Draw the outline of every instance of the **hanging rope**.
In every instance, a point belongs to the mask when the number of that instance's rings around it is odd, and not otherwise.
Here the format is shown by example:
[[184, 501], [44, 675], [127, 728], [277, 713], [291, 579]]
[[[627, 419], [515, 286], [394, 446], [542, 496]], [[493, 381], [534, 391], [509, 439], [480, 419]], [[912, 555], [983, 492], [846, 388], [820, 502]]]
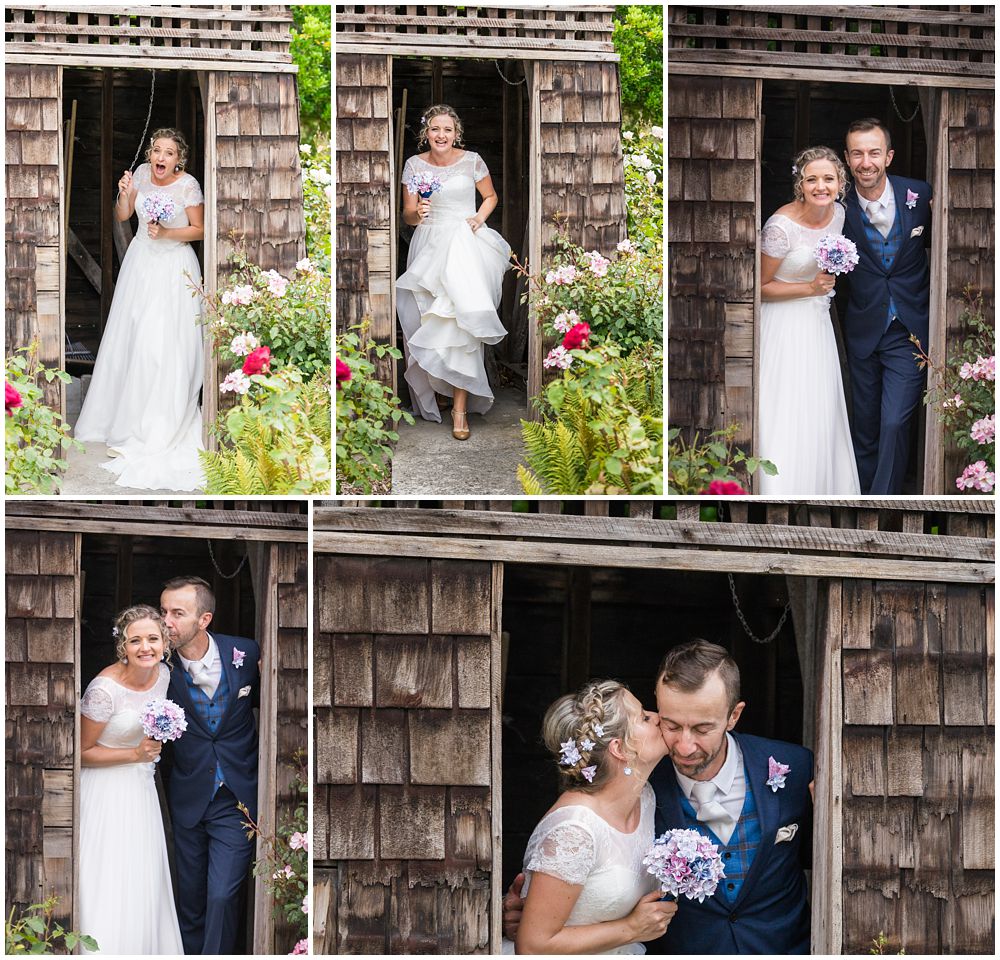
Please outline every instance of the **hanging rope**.
[[893, 87], [890, 85], [890, 95], [893, 108], [900, 120], [905, 123], [910, 123], [915, 119], [920, 110], [920, 103], [918, 98], [917, 104], [912, 114], [909, 118], [904, 117], [901, 112], [896, 100]]
[[791, 601], [787, 602], [784, 610], [775, 629], [765, 638], [759, 638], [754, 632], [743, 614], [737, 594], [733, 575], [729, 572], [728, 579], [732, 600], [739, 620], [747, 636], [754, 642], [760, 644], [766, 644], [771, 642], [778, 636], [784, 625], [791, 610]]
[[207, 543], [212, 564], [219, 576], [227, 580], [231, 580], [238, 576], [247, 561], [249, 554], [245, 553], [235, 571], [231, 574], [226, 574], [222, 572], [214, 555], [211, 539]]
[[[137, 150], [129, 169], [130, 172], [134, 171], [136, 164], [144, 146], [149, 128], [154, 101], [155, 87], [155, 68], [151, 72], [151, 85], [149, 101], [146, 119], [143, 132], [138, 145]], [[123, 191], [120, 188], [117, 195], [120, 196]]]

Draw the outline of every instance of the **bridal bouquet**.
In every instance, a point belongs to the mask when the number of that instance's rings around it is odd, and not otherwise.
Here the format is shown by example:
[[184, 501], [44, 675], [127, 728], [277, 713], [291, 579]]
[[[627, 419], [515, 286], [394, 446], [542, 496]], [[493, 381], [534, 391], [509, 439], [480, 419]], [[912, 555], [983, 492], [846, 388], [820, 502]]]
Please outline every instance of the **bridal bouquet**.
[[[147, 703], [141, 718], [144, 734], [148, 737], [159, 742], [176, 741], [187, 730], [187, 723], [184, 709], [171, 700], [165, 699], [153, 699]], [[155, 762], [160, 761], [158, 756]]]
[[427, 199], [443, 187], [439, 178], [425, 171], [413, 175], [407, 180], [406, 185], [411, 194], [419, 194], [421, 198]]
[[163, 222], [171, 220], [175, 215], [176, 209], [174, 201], [167, 195], [161, 192], [155, 192], [144, 197], [142, 204], [142, 209], [149, 222]]
[[[822, 271], [837, 276], [851, 272], [859, 262], [859, 257], [856, 246], [853, 241], [840, 234], [828, 234], [819, 240], [814, 252], [815, 260]], [[832, 298], [835, 293], [831, 290], [827, 296]]]
[[676, 898], [680, 895], [703, 902], [705, 898], [713, 895], [720, 880], [724, 878], [724, 867], [716, 845], [696, 830], [676, 828], [658, 837], [641, 862], [647, 867], [647, 872], [657, 878], [662, 893]]

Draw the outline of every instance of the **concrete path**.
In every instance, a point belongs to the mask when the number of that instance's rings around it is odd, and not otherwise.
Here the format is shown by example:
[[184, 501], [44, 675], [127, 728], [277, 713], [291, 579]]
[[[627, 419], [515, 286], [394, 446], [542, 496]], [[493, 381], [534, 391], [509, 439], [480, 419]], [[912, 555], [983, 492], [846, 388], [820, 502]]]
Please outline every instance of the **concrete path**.
[[137, 498], [146, 499], [167, 495], [176, 498], [191, 499], [196, 493], [165, 490], [153, 490], [129, 488], [117, 485], [113, 474], [99, 467], [110, 459], [105, 444], [100, 442], [85, 443], [83, 452], [74, 448], [67, 456], [68, 466], [60, 492], [63, 495], [107, 497], [120, 497], [133, 495]]
[[525, 393], [513, 387], [497, 390], [495, 404], [486, 416], [469, 415], [471, 437], [464, 442], [452, 438], [450, 410], [443, 413], [443, 422], [439, 424], [417, 418], [413, 427], [403, 423], [399, 430], [400, 437], [393, 459], [391, 494], [448, 497], [478, 497], [524, 495], [515, 471], [522, 454], [520, 419], [526, 415]]

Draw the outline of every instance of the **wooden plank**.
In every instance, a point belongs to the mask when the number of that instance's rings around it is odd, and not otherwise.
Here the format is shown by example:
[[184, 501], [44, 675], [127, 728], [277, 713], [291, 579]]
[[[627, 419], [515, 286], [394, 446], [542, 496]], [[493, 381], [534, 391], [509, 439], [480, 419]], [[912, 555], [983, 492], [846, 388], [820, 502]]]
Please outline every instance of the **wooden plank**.
[[[370, 54], [374, 52], [388, 52], [393, 56], [433, 56], [438, 57], [538, 61], [542, 52], [546, 61], [578, 61], [618, 63], [621, 57], [616, 53], [594, 48], [585, 43], [571, 49], [562, 49], [562, 40], [531, 40], [519, 38], [503, 38], [504, 44], [496, 44], [496, 38], [475, 38], [477, 44], [455, 45], [455, 36], [405, 35], [393, 43], [387, 35], [338, 34], [335, 47], [337, 56], [345, 54]], [[349, 36], [350, 40], [341, 39]]]
[[503, 631], [502, 622], [504, 569], [502, 563], [493, 563], [491, 581], [490, 684], [491, 703], [490, 708], [491, 762], [490, 789], [491, 829], [490, 920], [490, 953], [497, 954], [502, 953], [502, 913], [500, 906], [503, 898], [502, 853], [502, 713], [504, 672], [503, 667]]
[[521, 563], [582, 564], [612, 567], [690, 570], [727, 570], [732, 572], [779, 574], [799, 576], [837, 576], [868, 579], [901, 580], [924, 580], [961, 583], [993, 583], [995, 573], [992, 565], [883, 559], [859, 560], [836, 557], [750, 553], [733, 551], [665, 549], [558, 543], [534, 543], [505, 541], [382, 535], [378, 537], [318, 531], [314, 536], [314, 552], [322, 553], [369, 556], [487, 560]]
[[[134, 521], [73, 520], [72, 527], [82, 533], [113, 534], [130, 534], [140, 536], [159, 536], [202, 539], [237, 539], [246, 541], [308, 543], [308, 531], [276, 528], [260, 528], [238, 527], [228, 532], [217, 526], [187, 524], [174, 526]], [[67, 520], [22, 516], [16, 518], [8, 517], [8, 526], [18, 529], [63, 532], [67, 526]]]
[[[292, 22], [292, 15], [289, 8], [276, 5], [260, 8], [244, 5], [230, 7], [214, 6], [170, 6], [168, 17], [224, 23], [228, 21], [243, 22]], [[6, 5], [7, 10], [33, 13], [40, 10], [48, 14], [78, 14], [82, 11], [78, 4], [53, 4], [47, 3], [41, 6], [19, 5]], [[161, 18], [165, 15], [163, 5], [129, 6], [128, 16]], [[121, 6], [89, 5], [85, 8], [88, 14], [122, 16]], [[32, 24], [26, 24], [27, 31], [31, 32]], [[220, 27], [219, 32], [224, 37], [225, 33]]]
[[[693, 521], [638, 518], [499, 513], [490, 511], [404, 509], [387, 510], [315, 508], [314, 527], [317, 531], [354, 531], [374, 534], [396, 533], [545, 538], [564, 540], [603, 540], [736, 548], [870, 553], [878, 555], [992, 561], [996, 553], [992, 539], [937, 536], [782, 524], [702, 523], [697, 520], [699, 502], [677, 504], [692, 513]], [[781, 501], [774, 506], [787, 506]]]
[[[719, 77], [742, 77], [767, 80], [800, 80], [824, 83], [861, 83], [897, 85], [903, 81], [901, 74], [887, 71], [852, 69], [845, 66], [843, 70], [831, 70], [823, 68], [780, 66], [770, 62], [762, 64], [684, 62], [671, 52], [669, 62], [669, 75], [691, 75], [704, 77], [707, 72]], [[942, 87], [991, 90], [996, 86], [993, 78], [962, 74], [944, 76], [940, 74], [911, 72], [904, 77], [907, 86]]]
[[[826, 5], [821, 7], [801, 5], [743, 5], [723, 4], [713, 6], [714, 10], [748, 13], [779, 13], [783, 15], [816, 16], [820, 11], [824, 17], [846, 18], [861, 20], [886, 20], [907, 23], [922, 23], [933, 24], [945, 29], [953, 25], [994, 27], [994, 18], [989, 14], [976, 14], [961, 10], [953, 12], [945, 9], [884, 6]], [[674, 14], [685, 9], [679, 4], [673, 7]]]
[[[107, 502], [70, 502], [63, 500], [35, 501], [12, 501], [4, 505], [7, 529], [18, 529], [18, 524], [14, 517], [56, 517], [68, 520], [132, 520], [139, 518], [152, 524], [192, 524], [203, 526], [288, 528], [308, 531], [308, 515], [267, 510], [229, 510], [187, 507], [167, 507]], [[275, 505], [281, 501], [268, 501]]]
[[[202, 59], [162, 57], [147, 55], [95, 55], [90, 52], [92, 46], [66, 45], [89, 51], [73, 55], [48, 53], [49, 43], [41, 47], [47, 52], [38, 52], [40, 48], [35, 46], [33, 52], [21, 53], [10, 52], [10, 44], [6, 44], [3, 61], [7, 64], [34, 64], [65, 65], [73, 67], [123, 68], [169, 70], [213, 70], [224, 69], [229, 72], [239, 72], [297, 74], [298, 66], [291, 62], [250, 61], [220, 58], [212, 59]], [[232, 55], [233, 51], [219, 51], [219, 53]], [[154, 52], [168, 48], [153, 47]]]
[[158, 69], [163, 65], [173, 62], [192, 62], [202, 64], [218, 63], [223, 69], [228, 69], [231, 62], [293, 66], [290, 53], [277, 51], [259, 51], [200, 47], [174, 48], [154, 45], [134, 44], [113, 45], [48, 42], [42, 44], [8, 41], [5, 45], [5, 54], [9, 57], [25, 56], [31, 58], [31, 62], [53, 62], [51, 57], [59, 57], [61, 65], [76, 66], [81, 63], [76, 54], [86, 51], [82, 59], [111, 63], [120, 58], [123, 49], [127, 50], [129, 57], [139, 58]]

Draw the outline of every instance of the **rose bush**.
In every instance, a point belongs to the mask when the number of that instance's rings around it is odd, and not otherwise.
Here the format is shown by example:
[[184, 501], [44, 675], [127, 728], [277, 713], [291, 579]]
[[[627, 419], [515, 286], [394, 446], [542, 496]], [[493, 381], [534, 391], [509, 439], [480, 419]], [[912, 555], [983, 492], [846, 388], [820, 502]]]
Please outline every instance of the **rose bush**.
[[45, 404], [42, 383], [52, 383], [55, 379], [67, 384], [71, 378], [65, 371], [44, 367], [38, 360], [39, 344], [37, 338], [28, 347], [19, 349], [5, 361], [5, 494], [57, 494], [67, 463], [63, 456], [64, 451], [72, 447], [83, 450], [83, 445], [72, 437], [70, 426], [60, 414]]
[[995, 486], [995, 331], [986, 316], [982, 292], [965, 288], [965, 306], [958, 322], [968, 333], [960, 348], [942, 365], [936, 365], [924, 351], [918, 339], [910, 336], [916, 347], [915, 357], [920, 368], [929, 370], [929, 386], [924, 398], [924, 403], [935, 408], [940, 419], [949, 430], [949, 439], [965, 456], [969, 463], [954, 483], [961, 491], [992, 492]]
[[628, 236], [631, 242], [650, 254], [662, 258], [664, 225], [663, 212], [663, 129], [657, 125], [645, 130], [623, 132], [622, 137]]
[[749, 492], [751, 476], [759, 470], [770, 476], [776, 475], [778, 471], [774, 464], [766, 460], [749, 456], [734, 444], [741, 424], [733, 424], [726, 428], [709, 434], [707, 442], [701, 444], [697, 433], [690, 444], [686, 443], [679, 429], [669, 430], [667, 451], [668, 473], [667, 494], [672, 495], [696, 494], [729, 495]]
[[320, 272], [329, 275], [331, 270], [331, 219], [332, 189], [330, 141], [328, 137], [314, 145], [304, 144], [300, 145], [300, 160], [302, 171], [307, 256]]
[[394, 362], [403, 356], [398, 349], [374, 342], [370, 335], [370, 318], [338, 337], [336, 367], [337, 391], [336, 416], [336, 472], [338, 493], [387, 492], [391, 484], [391, 462], [393, 446], [398, 439], [396, 427], [400, 420], [413, 425], [413, 416], [401, 408], [399, 399], [377, 377], [377, 363], [388, 359]]

